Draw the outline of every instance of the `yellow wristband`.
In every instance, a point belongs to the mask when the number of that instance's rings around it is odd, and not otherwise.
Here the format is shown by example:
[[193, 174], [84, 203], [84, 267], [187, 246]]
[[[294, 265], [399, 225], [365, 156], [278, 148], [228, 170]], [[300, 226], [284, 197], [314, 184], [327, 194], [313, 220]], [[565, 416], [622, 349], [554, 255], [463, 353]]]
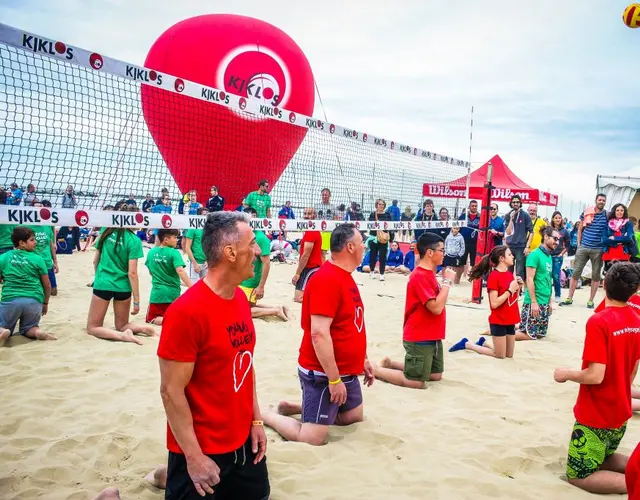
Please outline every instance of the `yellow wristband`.
[[253, 421], [252, 424], [254, 426], [263, 426], [263, 421], [261, 420], [255, 420], [257, 421]]
[[341, 378], [339, 378], [333, 381], [329, 381], [329, 384], [332, 385], [336, 385], [342, 382]]

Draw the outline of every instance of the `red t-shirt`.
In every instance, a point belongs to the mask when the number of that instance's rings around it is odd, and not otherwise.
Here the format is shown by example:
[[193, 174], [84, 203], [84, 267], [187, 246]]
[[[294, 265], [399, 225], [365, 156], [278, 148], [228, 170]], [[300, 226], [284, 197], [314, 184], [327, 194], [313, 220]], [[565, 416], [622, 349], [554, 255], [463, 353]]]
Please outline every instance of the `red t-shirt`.
[[640, 358], [640, 316], [629, 306], [623, 307], [607, 307], [602, 312], [593, 314], [587, 322], [583, 356], [582, 369], [586, 369], [591, 362], [606, 364], [606, 371], [603, 381], [597, 385], [581, 384], [574, 412], [576, 420], [583, 425], [605, 429], [619, 428], [632, 417], [631, 400], [631, 376], [637, 362]]
[[[495, 309], [491, 309], [488, 323], [498, 325], [517, 325], [520, 321], [520, 316], [518, 304], [519, 291], [511, 294], [505, 302]], [[494, 269], [489, 275], [487, 281], [487, 291], [497, 290], [499, 297], [509, 290], [509, 286], [514, 279], [514, 275], [509, 271], [501, 272]]]
[[320, 231], [306, 231], [303, 236], [300, 243], [300, 248], [302, 252], [302, 255], [304, 255], [304, 249], [305, 243], [309, 242], [314, 244], [313, 248], [309, 257], [309, 259], [306, 265], [306, 268], [313, 268], [318, 267], [322, 265], [322, 237]]
[[[248, 438], [253, 417], [253, 354], [255, 343], [255, 331], [249, 303], [243, 291], [239, 287], [233, 300], [225, 300], [217, 295], [201, 280], [189, 289], [169, 307], [164, 317], [162, 331], [157, 352], [159, 358], [180, 362], [195, 363], [191, 379], [185, 388], [185, 394], [191, 410], [195, 434], [204, 454], [221, 454], [237, 450]], [[167, 448], [176, 454], [182, 452], [168, 424], [167, 427]]]
[[[635, 294], [630, 297], [627, 303], [636, 313], [640, 314], [640, 295]], [[601, 303], [597, 306], [594, 312], [597, 313], [603, 311], [605, 308], [605, 300], [603, 299]]]
[[328, 261], [321, 266], [306, 286], [302, 308], [301, 325], [304, 331], [298, 358], [299, 365], [304, 369], [325, 372], [318, 359], [311, 339], [311, 315], [317, 315], [333, 318], [330, 329], [336, 363], [341, 375], [358, 375], [363, 371], [366, 354], [366, 330], [364, 320], [364, 309], [358, 287], [350, 273]]
[[640, 486], [639, 482], [640, 476], [640, 444], [638, 444], [629, 459], [627, 466], [626, 465], [625, 477], [629, 500], [640, 500]]
[[446, 313], [446, 308], [438, 315], [431, 313], [426, 306], [427, 302], [436, 299], [440, 291], [440, 286], [434, 272], [418, 266], [411, 274], [407, 286], [404, 317], [403, 340], [409, 342], [434, 341], [445, 339]]

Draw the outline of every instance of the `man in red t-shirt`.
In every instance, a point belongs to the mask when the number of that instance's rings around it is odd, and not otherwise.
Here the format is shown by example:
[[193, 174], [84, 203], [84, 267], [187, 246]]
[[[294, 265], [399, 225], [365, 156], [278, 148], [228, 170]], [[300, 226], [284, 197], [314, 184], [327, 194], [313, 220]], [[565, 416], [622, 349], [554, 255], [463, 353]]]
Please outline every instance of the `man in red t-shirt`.
[[[295, 302], [302, 303], [304, 291], [311, 277], [318, 271], [324, 260], [322, 250], [322, 233], [318, 231], [305, 231], [299, 247], [300, 257], [296, 272], [292, 279], [292, 283], [295, 287], [294, 298]], [[314, 220], [316, 217], [316, 211], [312, 208], [306, 208], [303, 215], [305, 220]]]
[[623, 494], [627, 492], [625, 481], [625, 469], [629, 458], [616, 452], [626, 430], [627, 422], [632, 415], [630, 382], [634, 380], [640, 358], [640, 316], [626, 303], [640, 288], [640, 269], [635, 263], [616, 263], [608, 272], [605, 278], [606, 307], [602, 312], [596, 313], [587, 321], [583, 355], [582, 371], [559, 368], [555, 370], [554, 379], [558, 382], [574, 381], [580, 384], [579, 392], [574, 411], [576, 422], [570, 439], [567, 463], [567, 474], [570, 483], [592, 493], [611, 494]]
[[[362, 393], [358, 375], [364, 372], [364, 382], [368, 387], [374, 382], [374, 374], [366, 354], [366, 334], [363, 305], [357, 285], [351, 275], [361, 263], [364, 251], [362, 236], [352, 223], [338, 226], [332, 233], [330, 244], [331, 260], [324, 263], [308, 284], [302, 307], [301, 325], [304, 331], [298, 361], [298, 373], [302, 390], [302, 403], [280, 402], [276, 411], [266, 411], [263, 417], [265, 423], [289, 441], [299, 441], [314, 445], [323, 445], [326, 441], [330, 425], [348, 425], [363, 420]], [[301, 421], [291, 418], [296, 414], [301, 414]]]
[[161, 380], [161, 394], [167, 417], [167, 447], [169, 452], [166, 482], [166, 499], [195, 499], [215, 493], [215, 499], [266, 499], [270, 491], [265, 455], [267, 443], [256, 393], [253, 355], [256, 337], [249, 304], [245, 295], [238, 285], [253, 274], [253, 261], [260, 252], [247, 215], [239, 212], [216, 212], [208, 216], [203, 232], [202, 244], [207, 258], [208, 269], [206, 277], [190, 288], [168, 308], [164, 318], [162, 335], [158, 346]]
[[443, 285], [439, 284], [436, 277], [437, 268], [442, 264], [444, 257], [444, 242], [441, 237], [433, 233], [423, 233], [418, 240], [417, 245], [420, 261], [410, 276], [406, 295], [403, 334], [403, 343], [405, 350], [405, 362], [392, 360], [386, 357], [374, 369], [375, 376], [392, 384], [404, 387], [420, 389], [425, 387], [425, 382], [441, 380], [444, 369], [444, 358], [442, 341], [445, 337], [446, 319], [445, 305], [456, 272], [447, 267], [443, 272]]

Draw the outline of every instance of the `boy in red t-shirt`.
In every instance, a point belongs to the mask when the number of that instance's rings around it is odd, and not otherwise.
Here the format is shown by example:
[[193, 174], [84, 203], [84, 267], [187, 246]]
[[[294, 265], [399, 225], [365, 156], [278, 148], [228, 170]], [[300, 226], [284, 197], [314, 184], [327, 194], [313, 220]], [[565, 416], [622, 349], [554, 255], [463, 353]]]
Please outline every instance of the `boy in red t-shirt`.
[[374, 373], [377, 378], [402, 387], [421, 389], [425, 387], [425, 382], [441, 380], [444, 369], [444, 358], [442, 341], [445, 337], [446, 317], [445, 305], [456, 272], [449, 268], [444, 269], [442, 286], [438, 282], [436, 276], [437, 267], [442, 264], [444, 257], [444, 242], [441, 237], [433, 233], [423, 233], [417, 241], [417, 245], [420, 261], [410, 276], [407, 287], [403, 333], [403, 343], [405, 350], [405, 361], [394, 361], [387, 357], [383, 358], [379, 365], [374, 366]]
[[627, 422], [632, 415], [630, 382], [634, 381], [640, 357], [640, 316], [626, 303], [640, 289], [640, 271], [638, 265], [630, 263], [617, 263], [610, 269], [605, 278], [606, 307], [602, 312], [596, 313], [587, 321], [583, 356], [582, 371], [559, 368], [555, 370], [554, 379], [561, 384], [569, 380], [581, 384], [574, 412], [576, 420], [570, 440], [567, 464], [567, 474], [570, 483], [592, 493], [626, 494], [625, 473], [628, 457], [615, 452], [626, 431]]
[[[310, 279], [318, 270], [324, 261], [322, 250], [322, 233], [318, 231], [305, 231], [299, 247], [300, 256], [296, 272], [292, 279], [292, 283], [295, 287], [294, 297], [294, 301], [301, 304], [305, 288]], [[305, 220], [314, 220], [316, 217], [316, 211], [312, 208], [306, 208], [303, 215]]]
[[[302, 403], [281, 401], [276, 410], [263, 412], [264, 423], [272, 428], [287, 440], [304, 442], [313, 445], [324, 445], [331, 425], [349, 425], [363, 420], [363, 398], [358, 376], [364, 372], [364, 382], [368, 387], [374, 382], [374, 374], [366, 354], [366, 334], [363, 305], [357, 284], [351, 275], [361, 263], [364, 251], [362, 236], [353, 224], [342, 224], [331, 233], [331, 260], [324, 263], [309, 283], [302, 306], [301, 325], [304, 331], [298, 361], [298, 375], [302, 392]], [[291, 417], [301, 413], [300, 421]]]

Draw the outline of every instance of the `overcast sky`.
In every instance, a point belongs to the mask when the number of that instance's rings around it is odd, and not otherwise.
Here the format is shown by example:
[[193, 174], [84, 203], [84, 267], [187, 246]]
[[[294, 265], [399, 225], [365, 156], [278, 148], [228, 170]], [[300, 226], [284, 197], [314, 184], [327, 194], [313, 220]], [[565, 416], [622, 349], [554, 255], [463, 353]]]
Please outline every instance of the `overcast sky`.
[[450, 0], [431, 1], [401, 0], [392, 3], [374, 0], [304, 2], [276, 1], [181, 0], [175, 3], [144, 0], [59, 0], [52, 2], [25, 0], [0, 0], [0, 19], [7, 24], [141, 65], [151, 44], [168, 27], [184, 18], [207, 13], [236, 13], [260, 18], [281, 28], [298, 43], [310, 61], [325, 108], [316, 104], [315, 115], [339, 124], [454, 157], [468, 159], [470, 107], [476, 106], [472, 162], [480, 164], [498, 152], [519, 177], [532, 185], [577, 200], [592, 198], [597, 173], [621, 174], [640, 169], [640, 102], [638, 98], [640, 31], [625, 28], [620, 17], [628, 0], [540, 0], [533, 2]]

